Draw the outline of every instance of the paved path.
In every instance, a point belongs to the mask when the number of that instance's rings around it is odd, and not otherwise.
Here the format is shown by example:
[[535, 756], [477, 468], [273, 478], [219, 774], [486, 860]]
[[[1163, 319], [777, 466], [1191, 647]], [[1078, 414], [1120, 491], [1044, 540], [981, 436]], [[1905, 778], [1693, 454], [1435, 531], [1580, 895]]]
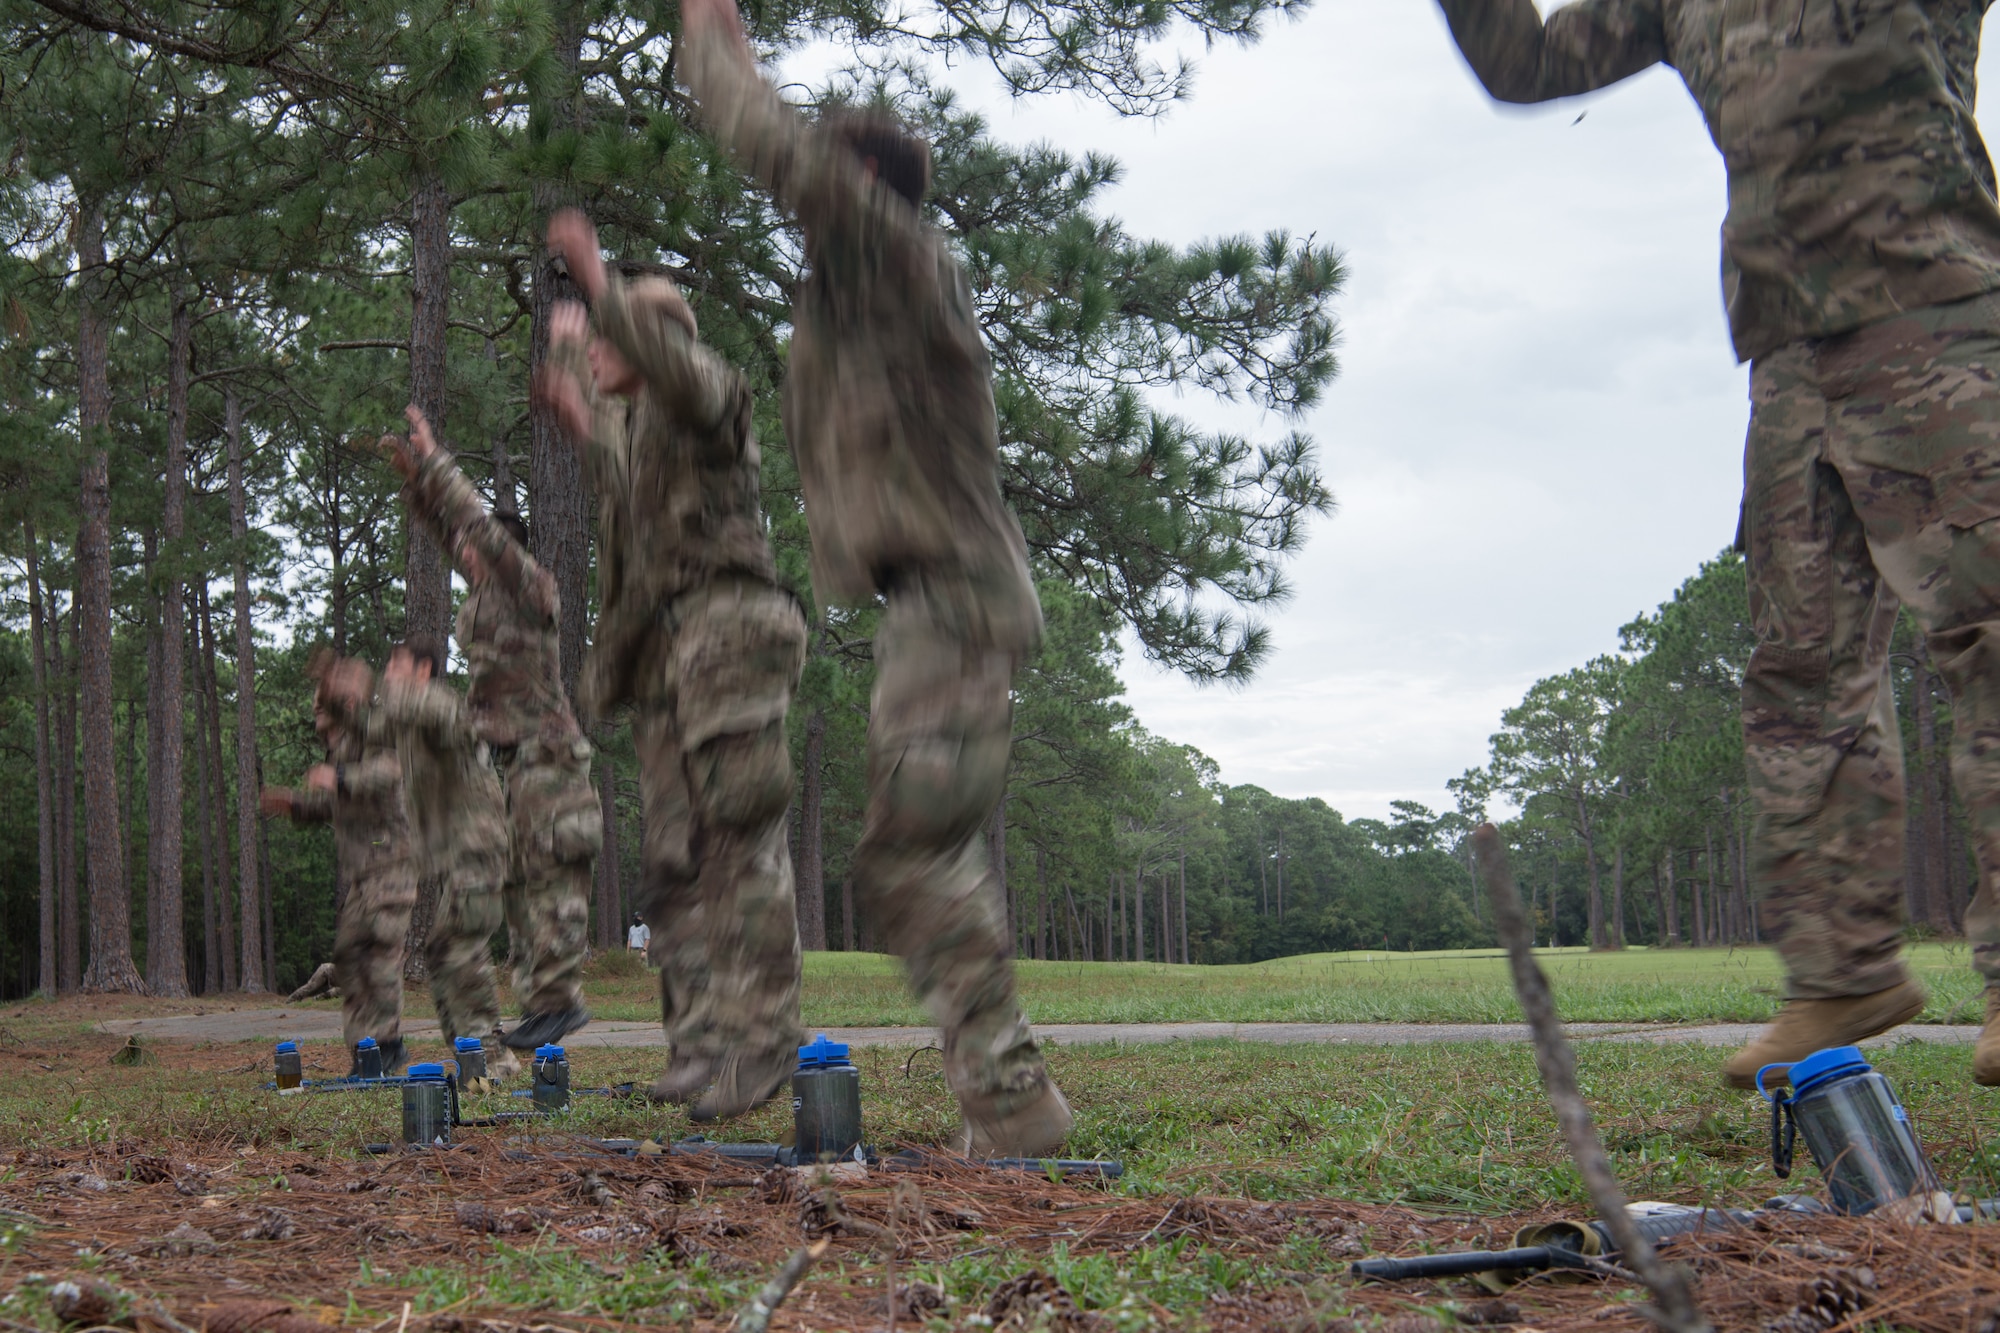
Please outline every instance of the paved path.
[[[1525, 1024], [1186, 1023], [1036, 1024], [1036, 1035], [1048, 1043], [1069, 1045], [1223, 1039], [1269, 1043], [1388, 1045], [1475, 1041], [1527, 1041]], [[281, 1038], [328, 1042], [340, 1040], [340, 1016], [335, 1010], [274, 1008], [101, 1022], [98, 1029], [116, 1035], [137, 1034], [154, 1040], [189, 1042], [274, 1041]], [[1759, 1029], [1754, 1023], [1665, 1026], [1575, 1022], [1566, 1028], [1575, 1039], [1628, 1042], [1691, 1042], [1714, 1047], [1740, 1047]], [[657, 1023], [605, 1020], [570, 1035], [565, 1045], [587, 1048], [664, 1046], [663, 1032]], [[937, 1042], [935, 1029], [916, 1027], [824, 1028], [831, 1038], [859, 1046], [920, 1046]], [[1981, 1029], [1977, 1026], [1908, 1025], [1863, 1044], [1881, 1045], [1908, 1039], [1954, 1045], [1972, 1045]], [[404, 1025], [405, 1034], [416, 1039], [438, 1039], [435, 1020], [413, 1020]]]

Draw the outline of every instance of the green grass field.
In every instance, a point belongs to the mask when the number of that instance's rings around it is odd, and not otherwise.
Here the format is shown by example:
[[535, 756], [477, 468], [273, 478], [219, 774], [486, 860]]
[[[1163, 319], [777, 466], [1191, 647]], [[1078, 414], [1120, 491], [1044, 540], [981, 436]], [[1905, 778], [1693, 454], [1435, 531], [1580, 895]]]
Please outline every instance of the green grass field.
[[[1310, 955], [1234, 967], [1022, 961], [1016, 966], [1030, 1018], [1047, 1023], [1175, 1022], [1511, 1022], [1519, 1019], [1504, 956], [1498, 949], [1409, 954], [1377, 951]], [[1767, 1020], [1778, 1004], [1783, 971], [1772, 950], [1759, 948], [1629, 950], [1594, 954], [1581, 949], [1540, 951], [1565, 1018], [1572, 1021], [1688, 1023]], [[802, 1008], [808, 1026], [917, 1025], [928, 1020], [908, 995], [896, 960], [876, 954], [810, 953], [805, 956]], [[1978, 981], [1964, 943], [1913, 945], [1911, 963], [1932, 993], [1924, 1021], [1979, 1022]], [[659, 1015], [655, 984], [628, 954], [602, 956], [593, 963], [588, 990], [592, 1010], [600, 1018], [647, 1020]]]

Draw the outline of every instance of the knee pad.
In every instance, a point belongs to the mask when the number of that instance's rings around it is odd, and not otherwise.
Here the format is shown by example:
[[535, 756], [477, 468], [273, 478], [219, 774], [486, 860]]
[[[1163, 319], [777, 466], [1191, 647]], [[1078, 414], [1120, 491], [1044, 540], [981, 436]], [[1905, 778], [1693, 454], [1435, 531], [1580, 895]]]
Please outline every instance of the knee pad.
[[792, 774], [782, 723], [773, 723], [753, 732], [727, 733], [713, 737], [690, 752], [687, 759], [691, 800], [706, 822], [729, 827], [751, 827], [781, 816], [791, 798]]

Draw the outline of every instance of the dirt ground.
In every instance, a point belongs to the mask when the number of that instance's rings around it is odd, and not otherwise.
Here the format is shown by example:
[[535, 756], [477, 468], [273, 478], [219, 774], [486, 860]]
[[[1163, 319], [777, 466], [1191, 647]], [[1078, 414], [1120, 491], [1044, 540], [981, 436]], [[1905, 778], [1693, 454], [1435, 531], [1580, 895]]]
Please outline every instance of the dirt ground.
[[[68, 1310], [76, 1328], [114, 1326], [146, 1333], [307, 1333], [328, 1323], [385, 1333], [569, 1333], [642, 1327], [727, 1328], [755, 1286], [799, 1246], [824, 1237], [831, 1249], [777, 1313], [774, 1329], [875, 1330], [890, 1327], [1125, 1329], [1142, 1327], [1424, 1333], [1457, 1323], [1558, 1333], [1641, 1327], [1635, 1289], [1615, 1279], [1563, 1283], [1542, 1277], [1496, 1298], [1466, 1283], [1354, 1284], [1343, 1269], [1356, 1256], [1502, 1247], [1529, 1217], [1458, 1217], [1328, 1199], [1277, 1203], [1213, 1196], [1188, 1180], [1185, 1192], [1139, 1197], [1102, 1186], [941, 1163], [844, 1179], [681, 1156], [620, 1156], [579, 1135], [525, 1136], [509, 1128], [463, 1131], [456, 1147], [370, 1154], [261, 1144], [254, 1125], [247, 1134], [111, 1139], [74, 1148], [20, 1147], [0, 1155], [0, 1290], [44, 1293], [63, 1279], [78, 1284]], [[1718, 1329], [1787, 1333], [1867, 1327], [1993, 1333], [2000, 1299], [2000, 1226], [1908, 1228], [1847, 1219], [1781, 1221], [1674, 1243], [1668, 1257], [1694, 1268], [1703, 1305]], [[1106, 1256], [1120, 1267], [1166, 1245], [1178, 1264], [1234, 1265], [1244, 1276], [1191, 1310], [1129, 1300], [1117, 1309], [1086, 1309], [1050, 1275], [1052, 1257]], [[562, 1261], [578, 1289], [633, 1291], [646, 1281], [676, 1294], [608, 1316], [551, 1292], [498, 1300], [509, 1263]], [[66, 1039], [60, 1054], [30, 1038], [0, 1045], [0, 1078], [47, 1081], [51, 1100], [74, 1090], [52, 1071], [108, 1062], [116, 1040]], [[242, 1047], [176, 1051], [176, 1064], [244, 1076]], [[0, 1308], [12, 1333], [51, 1327], [46, 1300]], [[1302, 1237], [1316, 1241], [1314, 1272], [1286, 1271]], [[435, 1273], [471, 1274], [461, 1298], [443, 1300]]]

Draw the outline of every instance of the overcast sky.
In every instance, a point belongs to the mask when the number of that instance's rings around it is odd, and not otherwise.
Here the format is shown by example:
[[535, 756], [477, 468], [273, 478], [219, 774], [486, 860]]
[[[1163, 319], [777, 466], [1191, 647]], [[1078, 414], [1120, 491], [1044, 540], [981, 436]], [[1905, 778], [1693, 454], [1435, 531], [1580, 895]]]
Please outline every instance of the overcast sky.
[[[1295, 599], [1268, 615], [1276, 651], [1259, 678], [1243, 690], [1197, 689], [1132, 655], [1125, 666], [1131, 701], [1148, 729], [1208, 752], [1228, 780], [1254, 782], [1287, 796], [1319, 795], [1348, 816], [1383, 816], [1398, 797], [1449, 808], [1444, 782], [1487, 758], [1487, 738], [1532, 681], [1616, 648], [1618, 626], [1658, 603], [1734, 537], [1747, 379], [1730, 352], [1716, 278], [1725, 175], [1690, 99], [1674, 74], [1658, 69], [1591, 97], [1527, 110], [1493, 105], [1464, 66], [1430, 0], [1322, 0], [1302, 22], [1274, 24], [1260, 45], [1203, 52], [1193, 97], [1158, 123], [1131, 122], [1067, 95], [1012, 104], [968, 71], [960, 83], [1005, 139], [1113, 152], [1127, 171], [1109, 206], [1135, 234], [1177, 241], [1282, 227], [1338, 244], [1349, 262], [1341, 375], [1306, 421], [1340, 511], [1317, 526], [1292, 570]], [[1285, 423], [1244, 414], [1243, 424], [1270, 436]]]

